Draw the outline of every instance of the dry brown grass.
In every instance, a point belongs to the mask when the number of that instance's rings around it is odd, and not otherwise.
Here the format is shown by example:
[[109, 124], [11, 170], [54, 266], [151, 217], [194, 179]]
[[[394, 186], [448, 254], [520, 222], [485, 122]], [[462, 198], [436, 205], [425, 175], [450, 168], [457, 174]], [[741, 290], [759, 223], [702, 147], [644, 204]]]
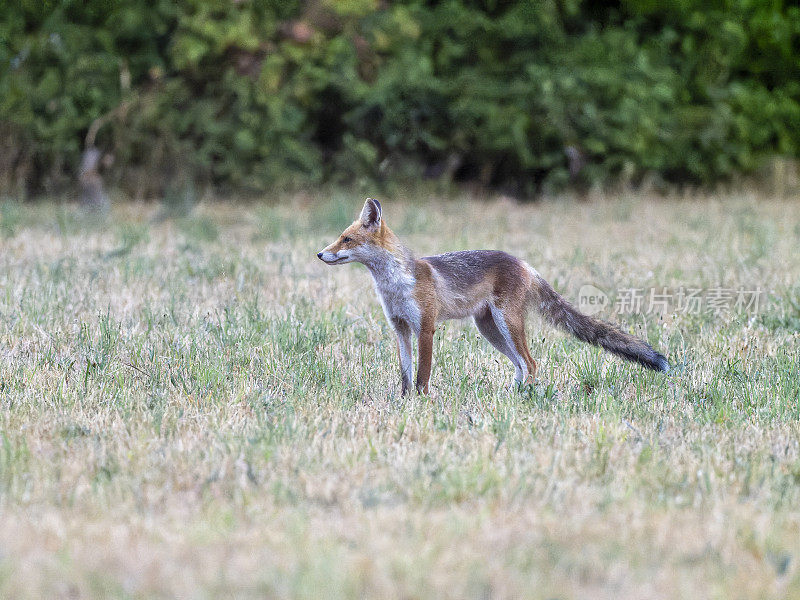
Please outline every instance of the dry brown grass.
[[324, 267], [313, 255], [357, 213], [360, 199], [341, 197], [309, 204], [295, 198], [279, 206], [203, 206], [187, 217], [155, 222], [155, 208], [118, 207], [109, 223], [92, 222], [68, 208], [3, 206], [0, 231], [0, 597], [525, 597], [536, 598], [791, 597], [800, 595], [800, 386], [798, 340], [800, 321], [800, 210], [797, 205], [746, 196], [663, 200], [631, 196], [589, 204], [550, 202], [522, 207], [506, 201], [383, 201], [387, 221], [419, 253], [494, 246], [524, 257], [571, 299], [584, 282], [610, 290], [628, 287], [754, 287], [770, 290], [760, 314], [633, 316], [624, 322], [668, 354], [676, 369], [667, 377], [625, 364], [531, 322], [532, 354], [541, 361], [540, 386], [521, 394], [507, 391], [513, 369], [466, 324], [449, 324], [438, 334], [434, 350], [433, 397], [401, 400], [394, 347], [366, 271], [358, 266]]

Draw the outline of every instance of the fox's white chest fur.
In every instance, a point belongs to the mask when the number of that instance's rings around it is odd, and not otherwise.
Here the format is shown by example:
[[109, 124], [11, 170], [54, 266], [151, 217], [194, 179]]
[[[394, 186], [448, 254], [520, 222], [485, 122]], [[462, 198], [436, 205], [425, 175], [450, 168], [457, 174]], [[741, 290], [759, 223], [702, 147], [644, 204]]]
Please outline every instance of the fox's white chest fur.
[[390, 257], [367, 265], [373, 277], [377, 293], [387, 319], [391, 322], [395, 319], [401, 319], [407, 322], [413, 331], [418, 335], [421, 327], [421, 311], [414, 297], [415, 278], [403, 264], [395, 257], [390, 254]]

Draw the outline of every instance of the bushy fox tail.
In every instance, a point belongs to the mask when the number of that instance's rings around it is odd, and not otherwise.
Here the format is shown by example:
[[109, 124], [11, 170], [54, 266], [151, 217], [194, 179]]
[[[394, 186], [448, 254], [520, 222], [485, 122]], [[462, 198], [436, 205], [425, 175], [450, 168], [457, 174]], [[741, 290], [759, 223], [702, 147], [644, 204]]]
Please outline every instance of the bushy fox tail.
[[635, 362], [649, 369], [666, 372], [669, 370], [669, 364], [665, 356], [657, 352], [646, 342], [624, 332], [615, 326], [581, 313], [553, 289], [553, 287], [536, 273], [529, 294], [529, 301], [539, 313], [556, 326], [561, 328], [581, 340], [600, 347], [627, 360]]

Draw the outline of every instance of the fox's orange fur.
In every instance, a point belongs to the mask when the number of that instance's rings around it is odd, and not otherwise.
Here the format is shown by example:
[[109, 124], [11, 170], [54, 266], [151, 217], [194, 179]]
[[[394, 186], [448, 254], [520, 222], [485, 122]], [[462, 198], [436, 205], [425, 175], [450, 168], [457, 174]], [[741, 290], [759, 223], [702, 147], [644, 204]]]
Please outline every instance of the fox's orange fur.
[[402, 394], [406, 394], [411, 386], [412, 365], [411, 334], [418, 336], [418, 362], [416, 390], [424, 395], [429, 393], [433, 336], [436, 325], [448, 319], [472, 317], [481, 332], [493, 346], [508, 357], [515, 366], [515, 380], [519, 383], [534, 382], [538, 365], [530, 355], [524, 331], [526, 311], [532, 306], [553, 323], [579, 338], [651, 369], [668, 371], [668, 360], [643, 341], [623, 332], [614, 326], [582, 314], [560, 295], [527, 263], [501, 251], [467, 251], [417, 258], [402, 244], [383, 219], [380, 202], [368, 198], [359, 218], [343, 232], [337, 240], [317, 254], [327, 265], [362, 262], [370, 270], [385, 314], [396, 332], [402, 379]]

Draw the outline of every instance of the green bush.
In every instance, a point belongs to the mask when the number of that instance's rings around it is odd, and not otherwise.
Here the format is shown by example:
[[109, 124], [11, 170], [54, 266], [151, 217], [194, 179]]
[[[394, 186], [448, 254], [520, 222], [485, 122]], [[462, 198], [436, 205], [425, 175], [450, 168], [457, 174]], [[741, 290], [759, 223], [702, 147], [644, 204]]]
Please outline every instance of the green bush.
[[[0, 190], [33, 193], [63, 189], [74, 180], [91, 123], [100, 124], [96, 144], [115, 159], [107, 174], [108, 181], [138, 196], [162, 195], [167, 188], [201, 182], [223, 190], [252, 190], [398, 176], [448, 176], [531, 194], [541, 189], [624, 179], [634, 182], [650, 173], [673, 183], [711, 184], [739, 173], [754, 173], [770, 155], [798, 156], [800, 142], [800, 9], [774, 1], [624, 0], [620, 2], [493, 0], [379, 2], [375, 0], [212, 0], [24, 1], [0, 7]], [[581, 150], [587, 163], [577, 179], [571, 180], [565, 150], [569, 145]]]

